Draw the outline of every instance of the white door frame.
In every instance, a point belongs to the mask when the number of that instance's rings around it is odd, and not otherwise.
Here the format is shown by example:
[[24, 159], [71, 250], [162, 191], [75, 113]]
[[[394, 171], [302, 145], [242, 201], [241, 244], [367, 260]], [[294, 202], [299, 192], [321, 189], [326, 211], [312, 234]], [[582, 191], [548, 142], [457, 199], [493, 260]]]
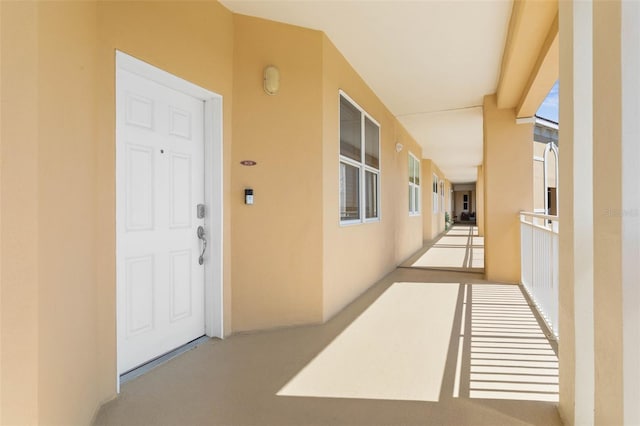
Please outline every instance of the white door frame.
[[[223, 137], [222, 96], [180, 78], [120, 51], [116, 50], [116, 69], [125, 70], [162, 85], [204, 101], [204, 138], [205, 194], [206, 212], [205, 227], [209, 241], [208, 248], [209, 255], [205, 257], [205, 280], [204, 284], [205, 310], [205, 334], [210, 337], [224, 338], [223, 311]], [[117, 372], [117, 391], [119, 392], [119, 376]], [[118, 297], [116, 293], [116, 314]], [[122, 167], [116, 163], [116, 168]]]

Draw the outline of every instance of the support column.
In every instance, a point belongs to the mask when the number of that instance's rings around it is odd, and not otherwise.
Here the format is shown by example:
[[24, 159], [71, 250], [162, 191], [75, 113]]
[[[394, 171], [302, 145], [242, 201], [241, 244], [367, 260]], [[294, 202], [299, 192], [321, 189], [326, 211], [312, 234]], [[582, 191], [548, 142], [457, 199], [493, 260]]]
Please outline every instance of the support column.
[[531, 193], [533, 185], [532, 155], [533, 145], [533, 123], [516, 124], [515, 109], [498, 109], [495, 94], [484, 97], [483, 117], [484, 127], [484, 191], [485, 213], [484, 220], [485, 242], [485, 273], [488, 280], [511, 283], [520, 283], [520, 229], [518, 212], [523, 211], [531, 211], [532, 207]]
[[640, 82], [637, 78], [640, 74], [640, 3], [627, 1], [621, 4], [621, 21], [622, 110], [622, 209], [625, 213], [622, 217], [622, 264], [623, 378], [623, 416], [624, 424], [640, 424], [640, 344], [640, 261], [640, 186], [640, 172], [637, 167], [640, 162], [640, 108], [638, 101], [640, 97]]
[[482, 237], [484, 234], [484, 177], [483, 166], [478, 166], [477, 170], [476, 195], [476, 219], [478, 230], [478, 235]]
[[[595, 411], [594, 424], [600, 425], [624, 424], [623, 418], [622, 311], [622, 221], [624, 213], [622, 209], [622, 112], [621, 97], [622, 93], [621, 70], [621, 5], [619, 1], [604, 2], [594, 1], [593, 6], [593, 198], [594, 218], [593, 287], [595, 375]], [[583, 284], [576, 279], [576, 286]]]
[[560, 245], [559, 333], [560, 337], [560, 399], [559, 410], [566, 424], [592, 425], [594, 421], [594, 364], [593, 317], [593, 125], [592, 65], [593, 61], [592, 32], [592, 2], [559, 2], [560, 24], [560, 120], [560, 137], [562, 148], [560, 159], [560, 210], [561, 214]]
[[616, 1], [606, 2], [560, 2], [560, 97], [561, 192], [560, 273], [560, 411], [566, 425], [640, 424], [640, 337], [638, 330], [640, 323], [640, 203], [640, 171], [637, 166], [640, 161], [640, 104], [640, 85], [637, 77], [640, 72], [640, 6], [634, 2]]

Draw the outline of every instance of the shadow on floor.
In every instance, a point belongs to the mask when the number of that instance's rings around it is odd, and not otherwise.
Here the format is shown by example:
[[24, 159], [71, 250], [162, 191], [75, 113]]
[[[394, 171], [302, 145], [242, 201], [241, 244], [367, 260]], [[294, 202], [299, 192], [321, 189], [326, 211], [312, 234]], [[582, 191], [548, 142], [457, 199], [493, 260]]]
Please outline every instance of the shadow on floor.
[[[222, 341], [212, 340], [122, 386], [120, 397], [105, 405], [96, 416], [96, 425], [466, 425], [561, 425], [555, 403], [539, 399], [557, 399], [557, 369], [543, 333], [535, 328], [539, 322], [518, 297], [519, 287], [487, 283], [476, 274], [420, 269], [396, 269], [326, 324], [290, 328], [250, 334], [236, 334]], [[429, 316], [434, 304], [433, 297], [446, 299], [454, 313]], [[369, 382], [364, 386], [348, 388], [355, 381], [343, 379], [349, 374]], [[410, 309], [393, 305], [408, 297], [413, 299]], [[349, 347], [355, 340], [359, 353], [351, 360]], [[411, 341], [422, 333], [428, 334], [412, 349]], [[434, 358], [415, 359], [414, 352], [429, 356], [440, 354]], [[318, 377], [323, 379], [323, 386], [313, 385]], [[379, 384], [389, 379], [389, 391]], [[356, 372], [349, 372], [358, 364], [365, 365]], [[526, 363], [537, 361], [544, 363], [528, 367]], [[337, 390], [343, 395], [326, 396]], [[283, 394], [313, 395], [317, 396], [287, 396]], [[415, 327], [407, 327], [408, 321], [413, 321]], [[539, 382], [552, 385], [539, 388]], [[510, 313], [499, 317], [497, 311]], [[421, 388], [426, 376], [430, 381]]]
[[434, 269], [465, 272], [484, 273], [484, 237], [478, 236], [478, 227], [471, 225], [464, 225], [456, 224], [449, 230], [434, 240], [425, 244], [423, 248], [401, 265], [403, 267]]

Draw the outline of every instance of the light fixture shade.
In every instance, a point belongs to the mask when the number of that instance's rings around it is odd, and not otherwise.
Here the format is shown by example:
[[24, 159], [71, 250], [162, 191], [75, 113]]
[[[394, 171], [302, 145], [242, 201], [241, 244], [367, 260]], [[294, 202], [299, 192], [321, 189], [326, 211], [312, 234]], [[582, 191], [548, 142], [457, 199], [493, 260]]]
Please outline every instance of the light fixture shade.
[[398, 153], [402, 151], [403, 147], [403, 144], [398, 142], [399, 143], [397, 143], [395, 148]]
[[264, 89], [267, 94], [271, 95], [275, 95], [279, 91], [280, 83], [280, 74], [278, 69], [274, 66], [270, 65], [264, 69]]

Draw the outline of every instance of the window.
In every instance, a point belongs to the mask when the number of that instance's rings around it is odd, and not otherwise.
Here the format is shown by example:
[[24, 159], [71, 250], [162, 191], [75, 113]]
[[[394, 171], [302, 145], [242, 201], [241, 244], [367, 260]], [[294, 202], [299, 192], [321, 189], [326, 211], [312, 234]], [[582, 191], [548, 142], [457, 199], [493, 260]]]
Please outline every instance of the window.
[[433, 204], [433, 212], [436, 213], [438, 212], [438, 177], [434, 173], [433, 178], [432, 186], [433, 192], [432, 196]]
[[420, 161], [413, 155], [409, 152], [409, 186], [408, 190], [409, 192], [409, 215], [420, 215]]
[[445, 210], [445, 188], [444, 181], [440, 181], [440, 188], [441, 202], [440, 206], [441, 208], [441, 212], [444, 212]]
[[468, 211], [469, 210], [468, 205], [468, 194], [464, 194], [463, 197], [463, 209], [464, 211]]
[[380, 134], [379, 125], [363, 110], [345, 95], [341, 93], [340, 98], [340, 217], [341, 223], [354, 223], [379, 220], [380, 171]]

